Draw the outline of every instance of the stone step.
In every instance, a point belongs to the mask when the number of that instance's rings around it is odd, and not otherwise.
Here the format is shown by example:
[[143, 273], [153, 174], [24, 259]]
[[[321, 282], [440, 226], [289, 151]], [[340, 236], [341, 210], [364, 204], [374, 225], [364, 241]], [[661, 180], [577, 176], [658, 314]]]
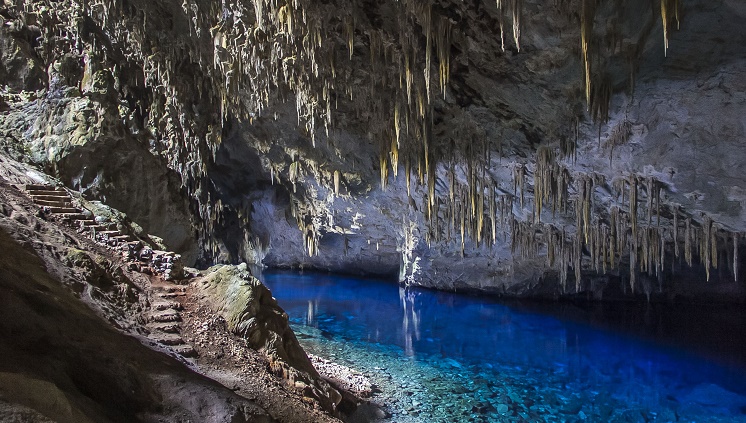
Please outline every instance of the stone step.
[[168, 299], [169, 298], [173, 298], [186, 295], [185, 293], [181, 292], [164, 292], [160, 293], [156, 293], [159, 297]]
[[169, 333], [178, 333], [181, 329], [180, 325], [175, 322], [151, 322], [145, 326], [151, 331]]
[[42, 206], [57, 207], [73, 207], [72, 202], [67, 199], [61, 199], [56, 200], [34, 199], [34, 202], [38, 205]]
[[126, 243], [130, 241], [130, 235], [123, 234], [118, 236], [110, 237], [110, 238], [122, 243]]
[[174, 352], [184, 357], [195, 357], [198, 355], [197, 353], [191, 345], [187, 344], [181, 344], [183, 345], [174, 346], [170, 347]]
[[46, 200], [47, 201], [69, 201], [70, 197], [65, 194], [30, 194], [30, 196], [34, 202]]
[[35, 184], [27, 184], [25, 187], [27, 191], [40, 191], [38, 190], [47, 191], [52, 191], [65, 192], [64, 188], [49, 185]]
[[172, 309], [157, 311], [151, 313], [150, 318], [150, 322], [176, 322], [181, 321], [181, 317], [179, 312]]
[[180, 335], [171, 333], [152, 333], [147, 337], [157, 342], [164, 345], [172, 346], [185, 345], [184, 341]]
[[78, 209], [73, 207], [49, 207], [49, 209], [52, 213], [59, 214], [80, 213], [82, 211]]
[[90, 226], [85, 226], [83, 229], [84, 233], [88, 234], [89, 236], [93, 236], [94, 234], [94, 232], [97, 236], [99, 232], [106, 229], [107, 228], [98, 228]]
[[106, 224], [97, 224], [95, 225], [87, 225], [86, 228], [94, 231], [98, 234], [102, 232], [109, 231], [113, 231], [112, 226], [114, 225]]
[[172, 301], [157, 300], [151, 303], [151, 308], [159, 311], [164, 310], [170, 309], [179, 310], [183, 308], [180, 303]]
[[73, 220], [84, 220], [88, 218], [85, 214], [78, 212], [79, 213], [74, 213], [70, 212], [72, 213], [58, 213], [57, 215], [63, 218]]

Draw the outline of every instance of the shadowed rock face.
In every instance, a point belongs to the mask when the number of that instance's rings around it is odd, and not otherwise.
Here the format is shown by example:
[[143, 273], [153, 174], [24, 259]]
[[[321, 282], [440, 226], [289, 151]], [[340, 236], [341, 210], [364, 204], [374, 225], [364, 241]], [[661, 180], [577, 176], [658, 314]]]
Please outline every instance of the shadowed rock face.
[[[190, 420], [210, 422], [270, 422], [275, 421], [263, 409], [219, 384], [195, 373], [174, 359], [147, 348], [138, 341], [115, 330], [52, 276], [38, 256], [24, 249], [6, 231], [17, 228], [4, 216], [0, 230], [0, 245], [3, 251], [0, 263], [0, 350], [3, 358], [0, 368], [0, 419], [7, 421], [108, 422], [131, 421], [177, 421]], [[48, 244], [49, 252], [64, 246]], [[53, 272], [64, 272], [59, 263]], [[86, 284], [82, 281], [74, 281], [79, 286]]]
[[[361, 274], [396, 275], [405, 283], [450, 289], [478, 289], [518, 296], [548, 296], [584, 291], [598, 298], [629, 296], [632, 292], [675, 297], [744, 299], [746, 290], [737, 276], [746, 224], [743, 166], [746, 41], [740, 27], [746, 9], [736, 0], [673, 2], [589, 0], [500, 2], [413, 1], [355, 2], [223, 2], [75, 2], [48, 9], [42, 0], [3, 5], [2, 74], [7, 81], [0, 127], [8, 154], [28, 157], [93, 198], [103, 199], [201, 265], [247, 261], [279, 267], [314, 268]], [[683, 283], [669, 282], [684, 273]]]

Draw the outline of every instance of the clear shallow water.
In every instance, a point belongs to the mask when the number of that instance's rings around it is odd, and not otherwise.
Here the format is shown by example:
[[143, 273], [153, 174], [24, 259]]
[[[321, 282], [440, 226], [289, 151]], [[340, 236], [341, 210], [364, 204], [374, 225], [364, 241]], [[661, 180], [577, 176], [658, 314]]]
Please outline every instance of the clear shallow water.
[[[303, 346], [309, 352], [349, 366], [365, 374], [382, 389], [373, 400], [386, 405], [390, 421], [455, 422], [654, 422], [746, 422], [746, 372], [737, 350], [744, 336], [736, 336], [726, 348], [731, 354], [718, 354], [717, 338], [708, 339], [706, 355], [688, 340], [674, 335], [665, 345], [621, 332], [502, 304], [490, 299], [427, 290], [407, 289], [386, 282], [317, 274], [265, 273], [263, 279], [287, 313]], [[734, 331], [744, 331], [743, 327], [735, 326]]]

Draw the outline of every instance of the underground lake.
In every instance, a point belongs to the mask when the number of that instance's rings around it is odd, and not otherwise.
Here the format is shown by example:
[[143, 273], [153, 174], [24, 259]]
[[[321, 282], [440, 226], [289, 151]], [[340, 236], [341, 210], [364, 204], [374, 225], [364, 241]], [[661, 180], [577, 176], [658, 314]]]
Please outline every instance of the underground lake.
[[746, 422], [746, 355], [742, 325], [746, 315], [739, 307], [626, 303], [556, 304], [521, 302], [405, 287], [386, 281], [316, 273], [266, 272], [261, 276], [290, 318], [291, 325], [307, 352], [349, 367], [367, 376], [376, 387], [370, 400], [384, 408], [388, 422]]

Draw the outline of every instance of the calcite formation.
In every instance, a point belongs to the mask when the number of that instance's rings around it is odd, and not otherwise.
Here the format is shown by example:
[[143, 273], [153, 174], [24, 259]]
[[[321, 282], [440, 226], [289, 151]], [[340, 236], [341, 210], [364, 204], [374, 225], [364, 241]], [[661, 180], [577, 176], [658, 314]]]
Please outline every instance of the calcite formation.
[[311, 268], [358, 273], [399, 274], [400, 282], [449, 289], [480, 289], [514, 295], [560, 295], [586, 291], [601, 297], [609, 285], [633, 293], [745, 298], [738, 271], [746, 218], [743, 167], [746, 43], [738, 22], [746, 13], [740, 2], [605, 0], [461, 2], [442, 0], [358, 1], [258, 0], [130, 2], [68, 0], [64, 1], [5, 1], [2, 11], [3, 143], [8, 153], [28, 157], [89, 197], [109, 200], [197, 264], [250, 261], [273, 266]]

